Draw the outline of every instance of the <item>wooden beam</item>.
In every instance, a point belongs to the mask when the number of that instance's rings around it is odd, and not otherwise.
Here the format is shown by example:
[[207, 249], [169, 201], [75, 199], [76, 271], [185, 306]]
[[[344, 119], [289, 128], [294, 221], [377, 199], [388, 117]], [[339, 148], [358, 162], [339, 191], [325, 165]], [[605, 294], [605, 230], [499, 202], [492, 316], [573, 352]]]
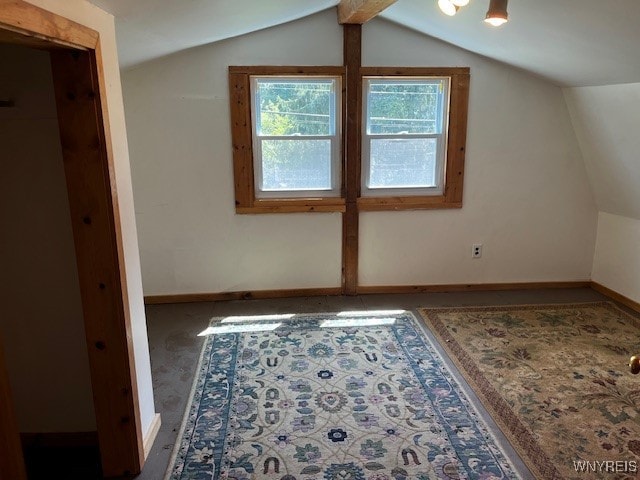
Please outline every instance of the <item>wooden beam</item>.
[[340, 24], [363, 24], [372, 19], [385, 9], [396, 2], [398, 0], [341, 0], [338, 6], [338, 20]]
[[345, 24], [343, 28], [344, 48], [344, 64], [346, 71], [346, 89], [345, 102], [346, 116], [344, 153], [345, 157], [344, 179], [345, 191], [345, 212], [343, 216], [342, 249], [342, 281], [343, 295], [356, 295], [358, 274], [359, 216], [357, 200], [360, 194], [361, 125], [362, 85], [360, 72], [361, 62], [362, 27], [358, 24]]
[[7, 370], [4, 360], [4, 354], [2, 344], [2, 340], [0, 337], [0, 446], [0, 480], [26, 480], [26, 473], [20, 438], [17, 424], [13, 407], [13, 399], [11, 392]]
[[97, 50], [81, 51], [55, 51], [51, 53], [51, 60], [61, 142], [82, 300], [95, 411], [103, 473], [106, 477], [135, 475], [140, 472], [144, 461], [144, 451], [138, 404], [138, 397], [122, 244], [109, 131], [104, 119], [107, 115], [99, 44]]

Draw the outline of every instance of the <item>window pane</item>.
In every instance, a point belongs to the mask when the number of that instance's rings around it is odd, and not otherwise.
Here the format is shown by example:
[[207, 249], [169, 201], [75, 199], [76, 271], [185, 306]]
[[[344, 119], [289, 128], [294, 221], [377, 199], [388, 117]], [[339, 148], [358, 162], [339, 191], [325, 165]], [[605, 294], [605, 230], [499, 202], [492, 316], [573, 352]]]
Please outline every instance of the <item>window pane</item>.
[[261, 140], [262, 150], [262, 191], [314, 190], [328, 190], [332, 189], [331, 172], [331, 140], [306, 140], [302, 139], [296, 140], [266, 140]]
[[332, 107], [334, 87], [334, 80], [279, 80], [257, 79], [257, 102], [258, 112], [256, 126], [258, 135], [267, 136], [313, 135], [333, 135]]
[[404, 133], [429, 134], [441, 132], [441, 109], [444, 86], [444, 80], [400, 82], [386, 81], [370, 81], [368, 93], [367, 134], [397, 134]]
[[432, 187], [437, 186], [436, 165], [437, 139], [433, 138], [405, 139], [378, 139], [372, 138], [370, 145], [370, 163], [369, 188], [387, 188]]

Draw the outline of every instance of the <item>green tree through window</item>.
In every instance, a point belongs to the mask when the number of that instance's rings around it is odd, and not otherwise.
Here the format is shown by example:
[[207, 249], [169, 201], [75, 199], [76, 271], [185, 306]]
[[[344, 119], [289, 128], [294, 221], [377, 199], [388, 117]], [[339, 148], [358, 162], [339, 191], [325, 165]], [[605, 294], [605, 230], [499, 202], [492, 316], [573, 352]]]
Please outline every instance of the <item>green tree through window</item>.
[[332, 157], [335, 153], [333, 137], [336, 133], [336, 120], [335, 113], [337, 109], [335, 95], [336, 84], [335, 79], [268, 79], [258, 78], [256, 84], [256, 131], [262, 156], [260, 183], [264, 191], [315, 190], [329, 190], [335, 187], [334, 174], [332, 170]]

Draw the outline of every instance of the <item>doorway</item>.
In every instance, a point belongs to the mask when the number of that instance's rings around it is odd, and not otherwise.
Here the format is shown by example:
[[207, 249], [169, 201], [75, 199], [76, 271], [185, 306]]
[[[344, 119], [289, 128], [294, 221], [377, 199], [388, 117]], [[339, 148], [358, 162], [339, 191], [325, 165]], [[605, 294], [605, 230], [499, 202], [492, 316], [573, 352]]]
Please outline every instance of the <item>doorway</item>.
[[[133, 475], [140, 472], [144, 461], [144, 453], [128, 303], [122, 241], [110, 139], [106, 116], [105, 81], [103, 75], [101, 50], [98, 32], [20, 0], [0, 3], [0, 43], [10, 43], [44, 50], [50, 54], [54, 96], [57, 115], [70, 222], [75, 249], [81, 313], [85, 334], [96, 427], [104, 476]], [[0, 360], [0, 435], [4, 441], [0, 443], [0, 479], [20, 480], [25, 477], [14, 413], [9, 396], [5, 369]], [[41, 301], [37, 291], [31, 291], [33, 303]], [[10, 105], [12, 99], [0, 99]]]

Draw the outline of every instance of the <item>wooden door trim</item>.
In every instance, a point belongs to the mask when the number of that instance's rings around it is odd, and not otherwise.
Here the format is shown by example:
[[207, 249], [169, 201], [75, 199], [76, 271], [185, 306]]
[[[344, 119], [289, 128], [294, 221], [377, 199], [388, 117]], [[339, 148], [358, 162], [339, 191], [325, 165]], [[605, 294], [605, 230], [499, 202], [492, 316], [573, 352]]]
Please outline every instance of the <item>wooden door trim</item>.
[[27, 37], [21, 41], [33, 45], [34, 39], [41, 41], [43, 46], [50, 48], [54, 45], [74, 48], [89, 49], [96, 49], [99, 41], [99, 33], [83, 25], [21, 0], [0, 0], [0, 30], [9, 31]]
[[144, 451], [134, 357], [121, 228], [115, 181], [115, 173], [108, 119], [105, 83], [99, 32], [21, 0], [0, 0], [0, 40], [50, 50], [63, 155], [78, 268], [97, 425], [103, 472], [105, 476], [135, 475], [140, 472], [144, 461]]

